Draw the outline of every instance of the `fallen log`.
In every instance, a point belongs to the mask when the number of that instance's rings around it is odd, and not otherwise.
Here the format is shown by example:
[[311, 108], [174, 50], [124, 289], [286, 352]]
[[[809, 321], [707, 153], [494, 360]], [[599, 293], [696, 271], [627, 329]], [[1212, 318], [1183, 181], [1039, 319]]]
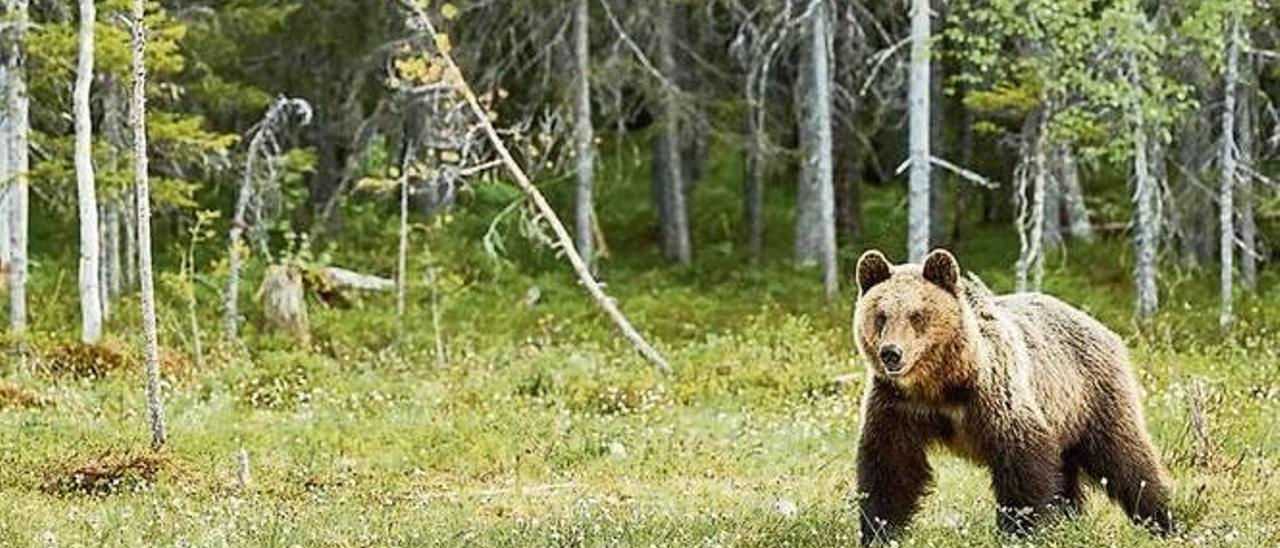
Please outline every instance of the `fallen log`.
[[389, 291], [395, 288], [395, 280], [374, 275], [362, 273], [334, 266], [329, 266], [322, 269], [321, 274], [330, 287], [337, 289], [351, 289], [369, 291]]

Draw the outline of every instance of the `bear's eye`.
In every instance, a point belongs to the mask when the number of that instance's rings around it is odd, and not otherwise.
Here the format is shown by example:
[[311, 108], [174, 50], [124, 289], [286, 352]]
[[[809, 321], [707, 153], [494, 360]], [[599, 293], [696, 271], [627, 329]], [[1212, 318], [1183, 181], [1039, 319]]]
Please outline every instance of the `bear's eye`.
[[883, 311], [877, 311], [874, 318], [876, 332], [882, 331], [887, 321], [887, 314]]
[[909, 314], [909, 320], [913, 327], [917, 330], [922, 330], [925, 324], [925, 316], [922, 312], [916, 311]]

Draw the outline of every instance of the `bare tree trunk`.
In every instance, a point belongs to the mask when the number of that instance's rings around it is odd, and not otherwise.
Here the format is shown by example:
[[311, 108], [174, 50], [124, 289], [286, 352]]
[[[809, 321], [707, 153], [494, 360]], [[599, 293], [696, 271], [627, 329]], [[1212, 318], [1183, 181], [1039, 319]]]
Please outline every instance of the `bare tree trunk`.
[[[121, 227], [120, 229], [122, 198], [114, 194], [103, 203], [103, 218], [102, 243], [104, 256], [103, 265], [102, 288], [104, 311], [104, 318], [108, 316], [107, 312], [111, 301], [122, 293]], [[125, 118], [128, 108], [127, 100], [123, 95], [120, 83], [114, 79], [109, 79], [104, 86], [103, 94], [102, 135], [109, 145], [108, 164], [105, 168], [110, 172], [116, 172], [120, 167], [119, 159], [128, 147], [125, 136]]]
[[[1158, 183], [1152, 178], [1148, 158], [1148, 145], [1147, 132], [1140, 105], [1135, 107], [1135, 118], [1133, 131], [1135, 195], [1137, 213], [1135, 221], [1135, 243], [1136, 251], [1135, 278], [1137, 293], [1136, 313], [1141, 323], [1150, 325], [1158, 306], [1157, 267], [1156, 263], [1158, 242], [1156, 233], [1158, 220], [1156, 213], [1158, 194]], [[1132, 85], [1138, 87], [1135, 74]], [[1137, 67], [1131, 65], [1131, 70], [1136, 72]]]
[[1092, 225], [1089, 219], [1089, 213], [1084, 198], [1074, 151], [1070, 146], [1064, 146], [1061, 150], [1058, 175], [1066, 217], [1066, 232], [1071, 238], [1086, 242], [1092, 241], [1093, 237]]
[[138, 285], [138, 276], [137, 269], [138, 261], [137, 238], [137, 224], [136, 188], [130, 185], [124, 194], [123, 215], [124, 222], [123, 247], [123, 283], [126, 291], [136, 290]]
[[929, 250], [931, 177], [929, 132], [930, 102], [930, 0], [911, 0], [911, 42], [909, 90], [908, 94], [910, 170], [908, 204], [908, 257], [910, 262], [921, 262]]
[[146, 125], [146, 86], [147, 72], [144, 59], [146, 43], [145, 10], [146, 0], [134, 0], [132, 13], [133, 85], [131, 116], [134, 137], [135, 173], [134, 182], [136, 190], [141, 307], [143, 330], [145, 371], [147, 382], [147, 399], [152, 439], [151, 447], [154, 452], [164, 448], [167, 437], [161, 391], [158, 357], [158, 340], [151, 250], [150, 209]]
[[797, 203], [796, 247], [797, 259], [802, 263], [820, 263], [823, 271], [824, 291], [828, 300], [833, 299], [838, 291], [835, 236], [834, 187], [832, 177], [832, 148], [830, 79], [828, 57], [827, 9], [825, 0], [813, 0], [815, 4], [811, 15], [807, 57], [804, 68], [804, 120], [802, 126], [802, 149], [805, 155]]
[[1017, 225], [1020, 245], [1018, 261], [1016, 267], [1016, 287], [1018, 292], [1039, 291], [1043, 276], [1043, 234], [1046, 174], [1046, 157], [1045, 144], [1050, 107], [1046, 105], [1028, 117], [1023, 126], [1024, 156], [1015, 174], [1017, 184], [1014, 190], [1018, 204]]
[[109, 322], [111, 317], [111, 298], [108, 281], [109, 269], [110, 243], [107, 236], [108, 229], [107, 222], [110, 199], [100, 201], [101, 209], [99, 213], [98, 237], [102, 256], [99, 261], [98, 276], [99, 301], [101, 306], [103, 323]]
[[1045, 194], [1043, 233], [1045, 249], [1057, 248], [1062, 242], [1062, 229], [1061, 214], [1063, 202], [1062, 195], [1062, 184], [1058, 175], [1059, 171], [1052, 168], [1061, 164], [1064, 147], [1060, 145], [1054, 147], [1051, 155], [1050, 164], [1046, 166], [1045, 181], [1046, 185]]
[[[512, 156], [494, 127], [488, 120], [488, 115], [447, 50], [439, 52], [449, 72], [456, 76], [455, 84], [458, 90], [465, 98], [472, 112], [509, 173], [523, 192], [529, 197], [551, 228], [561, 249], [584, 287], [633, 347], [661, 373], [668, 376], [672, 371], [666, 359], [643, 338], [591, 274], [590, 268], [576, 251], [572, 238], [549, 203]], [[411, 0], [401, 0], [400, 4], [413, 14], [414, 22], [432, 36], [436, 35], [435, 28], [419, 4]]]
[[75, 126], [75, 161], [79, 210], [80, 236], [79, 286], [82, 323], [82, 341], [89, 344], [96, 343], [101, 338], [103, 312], [98, 284], [100, 253], [98, 209], [92, 159], [92, 130], [90, 108], [90, 90], [94, 68], [94, 27], [96, 16], [93, 0], [79, 0], [80, 14], [76, 79], [73, 94]]
[[24, 332], [27, 323], [26, 288], [28, 262], [29, 130], [29, 101], [26, 79], [26, 60], [24, 44], [28, 19], [28, 0], [6, 0], [9, 22], [15, 26], [13, 43], [4, 45], [8, 53], [4, 64], [8, 81], [6, 88], [9, 130], [7, 143], [0, 143], [7, 152], [7, 164], [6, 175], [12, 178], [8, 216], [0, 219], [7, 227], [9, 242], [9, 286], [10, 324], [14, 332]]
[[1233, 265], [1235, 242], [1234, 214], [1235, 210], [1233, 202], [1235, 181], [1237, 176], [1236, 137], [1235, 119], [1238, 72], [1239, 27], [1238, 15], [1233, 15], [1227, 30], [1226, 72], [1224, 83], [1224, 105], [1222, 119], [1221, 175], [1219, 197], [1220, 245], [1220, 291], [1221, 307], [1219, 321], [1222, 330], [1229, 330], [1234, 322], [1232, 307], [1233, 286]]
[[[1252, 176], [1243, 176], [1238, 179], [1239, 191], [1238, 208], [1239, 236], [1241, 249], [1240, 264], [1241, 286], [1250, 293], [1257, 293], [1257, 226], [1254, 209], [1254, 186]], [[1239, 120], [1239, 149], [1240, 163], [1248, 168], [1256, 170], [1259, 166], [1255, 165], [1255, 146], [1254, 113], [1252, 96], [1255, 79], [1254, 61], [1246, 58], [1246, 69], [1242, 75], [1245, 90], [1238, 98]]]
[[581, 255], [588, 265], [595, 267], [595, 258], [593, 225], [594, 203], [593, 199], [595, 147], [592, 120], [590, 81], [589, 0], [577, 0], [574, 18], [574, 52], [576, 64], [575, 86], [575, 122], [574, 131], [577, 181], [575, 207], [576, 244]]
[[748, 241], [748, 256], [752, 265], [758, 265], [762, 256], [765, 224], [763, 216], [764, 198], [764, 130], [761, 126], [764, 113], [764, 107], [760, 99], [749, 89], [755, 84], [749, 81], [747, 94], [748, 100], [746, 158], [746, 172], [744, 182], [744, 210]]
[[[946, 124], [945, 99], [943, 89], [944, 73], [943, 59], [939, 57], [930, 57], [929, 62], [930, 77], [929, 86], [930, 91], [929, 106], [929, 126], [931, 155], [946, 156], [943, 130]], [[929, 248], [946, 246], [945, 204], [946, 188], [945, 172], [930, 169], [929, 230]], [[931, 37], [944, 28], [945, 10], [945, 0], [933, 0], [933, 11], [937, 18], [931, 21]]]
[[404, 146], [400, 165], [399, 228], [399, 236], [397, 260], [396, 293], [396, 310], [397, 342], [404, 344], [407, 283], [408, 274], [407, 265], [409, 226], [408, 219], [409, 215], [410, 175], [413, 153], [417, 145], [410, 137]]
[[660, 217], [663, 251], [666, 257], [683, 265], [692, 264], [692, 253], [687, 204], [680, 142], [680, 110], [676, 89], [671, 89], [677, 79], [673, 77], [678, 69], [675, 61], [673, 28], [676, 8], [671, 0], [658, 0], [658, 25], [657, 53], [659, 69], [668, 77], [669, 86], [664, 86], [660, 93], [660, 132], [657, 138], [654, 171], [657, 175], [658, 188], [662, 213]]

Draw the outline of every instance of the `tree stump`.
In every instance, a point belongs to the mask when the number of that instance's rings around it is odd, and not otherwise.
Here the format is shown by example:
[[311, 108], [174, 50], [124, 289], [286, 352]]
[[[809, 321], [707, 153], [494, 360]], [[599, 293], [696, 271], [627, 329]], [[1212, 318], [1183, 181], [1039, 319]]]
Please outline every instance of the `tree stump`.
[[282, 265], [272, 265], [267, 269], [257, 295], [264, 313], [266, 331], [285, 334], [307, 344], [310, 339], [306, 304], [302, 272], [297, 267]]

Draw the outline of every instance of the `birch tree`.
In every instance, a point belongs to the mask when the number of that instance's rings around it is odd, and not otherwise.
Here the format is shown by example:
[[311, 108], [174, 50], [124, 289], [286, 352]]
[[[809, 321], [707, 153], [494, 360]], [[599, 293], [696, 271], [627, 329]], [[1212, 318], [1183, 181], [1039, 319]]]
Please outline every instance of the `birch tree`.
[[802, 80], [804, 88], [802, 134], [803, 163], [797, 202], [796, 231], [796, 248], [797, 260], [802, 263], [819, 263], [822, 269], [825, 295], [830, 300], [836, 296], [838, 289], [836, 255], [834, 188], [832, 174], [831, 86], [828, 53], [829, 47], [828, 12], [825, 0], [814, 0], [808, 22], [809, 29]]
[[1240, 29], [1239, 14], [1232, 14], [1226, 22], [1225, 65], [1223, 88], [1223, 106], [1221, 122], [1221, 173], [1219, 194], [1220, 266], [1220, 307], [1219, 323], [1222, 330], [1229, 330], [1234, 322], [1232, 305], [1233, 287], [1233, 266], [1235, 243], [1234, 213], [1234, 190], [1237, 174], [1236, 126], [1235, 122], [1238, 76]]
[[7, 179], [9, 202], [6, 215], [0, 218], [0, 223], [6, 224], [9, 243], [8, 258], [10, 327], [16, 332], [24, 331], [27, 323], [26, 286], [28, 270], [29, 140], [29, 99], [26, 78], [26, 61], [24, 41], [28, 23], [28, 0], [5, 0], [6, 16], [15, 28], [12, 42], [4, 44], [4, 58], [3, 67], [7, 81], [4, 89], [7, 108], [7, 142], [0, 142], [6, 162], [3, 172]]
[[595, 150], [591, 103], [590, 70], [589, 0], [577, 0], [575, 4], [573, 49], [576, 70], [574, 84], [575, 119], [574, 132], [576, 172], [577, 179], [575, 209], [575, 231], [577, 247], [585, 262], [594, 268], [595, 261], [593, 221], [594, 213], [594, 168]]
[[75, 129], [75, 163], [80, 229], [79, 292], [82, 322], [81, 335], [83, 343], [92, 344], [99, 341], [102, 329], [102, 311], [99, 283], [99, 263], [100, 259], [98, 207], [92, 160], [92, 129], [90, 107], [90, 91], [94, 69], [94, 28], [96, 16], [93, 0], [79, 0], [79, 30], [77, 40], [77, 67], [73, 94]]
[[908, 189], [908, 257], [910, 262], [920, 262], [929, 250], [930, 222], [930, 195], [931, 191], [929, 126], [930, 110], [930, 4], [929, 0], [911, 0], [911, 31], [910, 70], [908, 98], [910, 171]]
[[[1139, 99], [1132, 108], [1133, 126], [1133, 158], [1134, 198], [1136, 210], [1135, 225], [1135, 236], [1136, 260], [1134, 277], [1137, 290], [1136, 313], [1141, 322], [1148, 325], [1153, 318], [1158, 305], [1158, 290], [1156, 281], [1157, 269], [1156, 263], [1158, 242], [1157, 238], [1158, 218], [1156, 212], [1158, 205], [1158, 184], [1152, 177], [1148, 155], [1149, 151], [1148, 132], [1143, 111], [1144, 106]], [[1130, 85], [1135, 89], [1141, 89], [1142, 84], [1136, 64], [1130, 57]]]
[[145, 64], [146, 33], [145, 12], [146, 0], [134, 0], [131, 20], [133, 73], [134, 77], [131, 107], [131, 121], [134, 139], [134, 183], [136, 190], [137, 226], [139, 262], [138, 266], [140, 286], [148, 412], [152, 436], [151, 445], [153, 451], [159, 451], [164, 447], [167, 437], [159, 373], [157, 331], [152, 260], [146, 120], [146, 84], [147, 72]]

